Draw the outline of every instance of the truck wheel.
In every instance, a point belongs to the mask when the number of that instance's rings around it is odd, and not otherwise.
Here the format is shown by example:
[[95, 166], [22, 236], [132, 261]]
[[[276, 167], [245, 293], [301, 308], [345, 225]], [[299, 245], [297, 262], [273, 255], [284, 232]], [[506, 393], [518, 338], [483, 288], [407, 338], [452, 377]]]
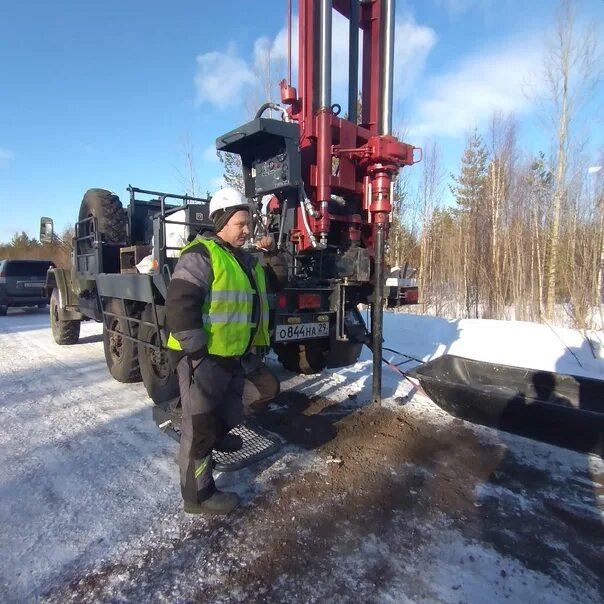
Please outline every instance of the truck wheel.
[[[103, 331], [103, 340], [105, 357], [107, 366], [113, 378], [120, 382], [128, 383], [141, 381], [141, 377], [137, 349], [137, 343], [120, 335], [129, 333], [126, 319], [120, 317], [108, 316], [106, 320], [109, 327], [115, 333], [111, 333], [104, 322]], [[114, 299], [107, 304], [106, 311], [119, 315], [124, 314], [120, 300]], [[138, 325], [131, 321], [131, 335], [136, 338]]]
[[[140, 371], [142, 379], [148, 394], [155, 404], [164, 403], [179, 396], [179, 386], [176, 374], [169, 364], [167, 352], [139, 344], [138, 348]], [[139, 339], [155, 345], [160, 345], [158, 333], [152, 326], [141, 324], [139, 331]], [[143, 313], [142, 320], [153, 321], [152, 307], [148, 307]]]
[[0, 316], [7, 316], [8, 306], [4, 305], [0, 305]]
[[327, 367], [334, 368], [349, 366], [355, 364], [359, 358], [364, 344], [354, 341], [349, 341], [347, 342], [332, 342], [330, 349], [327, 355]]
[[326, 345], [322, 342], [311, 342], [303, 344], [293, 343], [275, 345], [274, 348], [278, 356], [278, 359], [285, 368], [293, 372], [301, 374], [315, 374], [321, 372], [326, 366], [326, 354], [327, 350]]
[[77, 343], [79, 339], [81, 320], [65, 320], [61, 318], [61, 313], [59, 293], [58, 289], [54, 288], [51, 295], [50, 302], [50, 324], [53, 337], [56, 343], [60, 345], [72, 345]]
[[[98, 232], [103, 235], [105, 242], [112, 243], [126, 242], [127, 232], [127, 217], [119, 197], [107, 190], [95, 188], [87, 191], [84, 195], [80, 208], [79, 222], [93, 216], [97, 219]], [[84, 225], [82, 236], [94, 234], [94, 227], [91, 221]], [[91, 248], [91, 240], [83, 240], [80, 244], [82, 252]]]

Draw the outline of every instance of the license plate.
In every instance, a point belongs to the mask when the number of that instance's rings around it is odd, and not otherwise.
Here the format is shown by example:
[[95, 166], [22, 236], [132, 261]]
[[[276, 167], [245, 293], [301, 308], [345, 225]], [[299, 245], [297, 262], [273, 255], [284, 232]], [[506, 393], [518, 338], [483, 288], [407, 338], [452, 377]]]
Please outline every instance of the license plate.
[[292, 325], [279, 325], [276, 327], [275, 338], [276, 341], [283, 341], [298, 340], [312, 338], [327, 337], [329, 334], [329, 324], [328, 320], [323, 322], [311, 323], [303, 323]]
[[44, 284], [43, 282], [25, 282], [24, 284], [23, 282], [23, 287], [30, 288], [41, 288], [45, 285]]

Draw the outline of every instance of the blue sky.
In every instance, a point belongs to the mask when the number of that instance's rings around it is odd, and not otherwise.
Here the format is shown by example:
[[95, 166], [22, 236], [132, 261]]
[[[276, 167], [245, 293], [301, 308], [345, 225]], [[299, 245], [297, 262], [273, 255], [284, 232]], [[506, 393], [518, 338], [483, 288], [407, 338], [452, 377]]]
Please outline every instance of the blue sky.
[[[283, 0], [205, 2], [144, 0], [65, 1], [2, 0], [0, 27], [0, 241], [7, 241], [18, 230], [37, 237], [39, 216], [53, 216], [58, 230], [75, 220], [83, 193], [92, 186], [111, 189], [127, 202], [127, 184], [162, 191], [183, 192], [184, 140], [194, 145], [197, 180], [202, 191], [217, 187], [221, 170], [212, 150], [215, 138], [247, 119], [251, 100], [258, 96], [254, 66], [267, 48], [271, 49], [274, 82], [285, 76], [283, 43], [287, 1]], [[441, 146], [446, 172], [456, 171], [466, 135], [475, 125], [484, 129], [494, 108], [514, 113], [519, 121], [522, 147], [528, 151], [549, 150], [548, 135], [537, 126], [536, 105], [525, 96], [526, 84], [537, 82], [544, 37], [553, 26], [556, 0], [398, 0], [395, 96], [395, 121], [407, 129], [406, 141], [420, 146], [432, 139]], [[602, 32], [603, 0], [578, 0], [578, 14], [582, 20], [597, 19]], [[347, 61], [341, 23], [334, 20], [334, 55], [338, 67]], [[604, 140], [601, 114], [591, 123], [592, 137], [586, 152], [595, 154]], [[338, 68], [334, 70], [334, 91], [344, 90], [338, 75], [347, 70]], [[602, 89], [592, 99], [592, 107], [604, 106]]]

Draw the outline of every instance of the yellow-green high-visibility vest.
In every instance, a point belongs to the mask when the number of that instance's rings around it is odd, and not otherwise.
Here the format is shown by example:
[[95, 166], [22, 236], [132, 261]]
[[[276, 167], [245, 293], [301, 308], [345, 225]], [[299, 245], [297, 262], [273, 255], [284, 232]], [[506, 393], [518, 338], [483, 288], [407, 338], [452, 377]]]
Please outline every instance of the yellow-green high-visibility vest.
[[[255, 346], [268, 346], [270, 343], [268, 327], [269, 319], [269, 309], [264, 270], [257, 262], [254, 268], [254, 276], [258, 292], [253, 289], [249, 279], [237, 260], [219, 244], [209, 239], [196, 239], [181, 250], [181, 254], [196, 245], [204, 245], [209, 253], [214, 278], [202, 307], [204, 329], [208, 335], [208, 354], [227, 357], [240, 356], [247, 351], [250, 343]], [[260, 322], [257, 326], [252, 320], [253, 308], [253, 297], [256, 293], [260, 298]], [[168, 348], [175, 350], [182, 350], [179, 341], [170, 333], [167, 344]]]

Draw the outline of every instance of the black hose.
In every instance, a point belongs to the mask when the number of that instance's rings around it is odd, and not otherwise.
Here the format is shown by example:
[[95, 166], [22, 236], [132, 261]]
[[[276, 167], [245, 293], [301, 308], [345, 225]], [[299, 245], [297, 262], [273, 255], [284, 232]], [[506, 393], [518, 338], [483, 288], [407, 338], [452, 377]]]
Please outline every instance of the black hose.
[[[407, 374], [396, 365], [382, 358], [382, 362], [395, 372], [399, 374], [415, 388], [420, 391], [425, 395], [428, 396], [420, 385], [413, 382]], [[383, 346], [382, 349], [404, 357], [423, 364], [424, 361], [397, 351]], [[373, 349], [371, 343], [370, 335], [368, 331], [366, 331], [366, 338], [363, 342], [373, 354]]]
[[[422, 359], [417, 358], [390, 348], [382, 346], [382, 350], [385, 350], [392, 353], [420, 363], [425, 363]], [[365, 327], [365, 338], [361, 339], [357, 338], [358, 341], [364, 344], [373, 352], [371, 340], [371, 335]]]
[[416, 361], [420, 363], [423, 363], [424, 361], [415, 357], [400, 352], [386, 347], [382, 347], [382, 349], [397, 355], [402, 356], [410, 360]]
[[255, 115], [255, 119], [260, 118], [264, 112], [268, 109], [273, 109], [282, 112], [283, 108], [279, 105], [275, 103], [271, 102], [266, 102], [259, 108]]

